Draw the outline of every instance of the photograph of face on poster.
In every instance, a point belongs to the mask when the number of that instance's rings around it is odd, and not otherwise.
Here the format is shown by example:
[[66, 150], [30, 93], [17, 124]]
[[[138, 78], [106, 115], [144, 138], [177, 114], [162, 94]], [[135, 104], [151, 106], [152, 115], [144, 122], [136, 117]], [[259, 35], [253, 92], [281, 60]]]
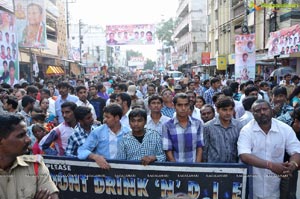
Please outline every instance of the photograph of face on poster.
[[18, 83], [19, 77], [19, 69], [18, 50], [17, 39], [15, 35], [16, 26], [15, 25], [15, 19], [14, 15], [4, 11], [0, 11], [0, 17], [1, 21], [0, 26], [0, 83], [7, 83], [13, 86]]
[[15, 0], [16, 8], [17, 11], [16, 16], [16, 21], [18, 29], [20, 29], [18, 36], [19, 40], [19, 46], [22, 47], [41, 48], [45, 48], [47, 43], [46, 28], [46, 19], [45, 0], [31, 0], [26, 1], [20, 0]]

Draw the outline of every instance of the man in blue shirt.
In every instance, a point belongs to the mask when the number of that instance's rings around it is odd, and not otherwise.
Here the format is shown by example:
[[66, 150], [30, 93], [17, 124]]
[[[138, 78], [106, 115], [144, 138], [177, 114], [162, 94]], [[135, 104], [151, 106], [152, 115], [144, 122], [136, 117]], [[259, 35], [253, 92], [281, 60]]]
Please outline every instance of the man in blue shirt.
[[107, 159], [114, 159], [117, 153], [118, 143], [122, 140], [124, 135], [128, 133], [130, 130], [128, 127], [121, 124], [120, 120], [122, 116], [122, 108], [117, 104], [113, 103], [104, 108], [104, 122], [105, 124], [93, 130], [88, 137], [85, 142], [82, 146], [78, 148], [78, 159], [86, 159], [88, 158], [94, 160], [98, 164], [100, 168], [105, 169], [109, 169], [110, 167], [106, 160]]
[[62, 82], [58, 84], [57, 87], [59, 91], [59, 95], [60, 94], [55, 102], [55, 107], [56, 115], [58, 118], [58, 122], [60, 123], [64, 122], [64, 121], [61, 110], [61, 106], [64, 102], [68, 102], [67, 101], [76, 103], [78, 101], [78, 97], [74, 96], [75, 95], [70, 95], [68, 92], [68, 90], [70, 86], [67, 82]]

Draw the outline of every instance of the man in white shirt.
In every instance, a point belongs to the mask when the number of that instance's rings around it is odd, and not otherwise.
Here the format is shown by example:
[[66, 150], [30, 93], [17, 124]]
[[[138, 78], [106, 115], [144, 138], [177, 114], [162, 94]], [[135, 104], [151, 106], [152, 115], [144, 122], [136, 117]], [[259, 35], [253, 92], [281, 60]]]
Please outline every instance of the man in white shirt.
[[149, 129], [156, 131], [162, 136], [162, 125], [169, 120], [170, 120], [170, 118], [166, 116], [161, 114], [161, 110], [163, 106], [163, 101], [161, 96], [157, 95], [153, 95], [149, 97], [148, 102], [148, 106], [151, 112], [150, 113], [147, 117], [147, 124], [146, 128]]
[[116, 98], [116, 102], [122, 107], [123, 113], [121, 120], [120, 119], [121, 124], [129, 128], [130, 128], [129, 121], [129, 114], [131, 110], [131, 98], [129, 94], [122, 92], [124, 93], [119, 93]]
[[90, 103], [87, 99], [88, 94], [87, 92], [87, 88], [84, 86], [79, 86], [77, 87], [76, 88], [77, 97], [80, 99], [76, 102], [77, 107], [78, 106], [82, 106], [87, 107], [91, 109], [91, 112], [93, 116], [94, 121], [95, 120], [97, 120], [97, 118], [95, 110], [92, 104], [90, 104]]
[[[238, 153], [241, 160], [245, 163], [253, 166], [253, 190], [253, 198], [256, 199], [260, 198], [269, 199], [280, 198], [280, 178], [284, 175], [289, 175], [299, 167], [300, 161], [300, 143], [297, 138], [295, 133], [291, 127], [284, 123], [276, 119], [272, 118], [272, 110], [270, 104], [264, 100], [257, 100], [252, 106], [253, 115], [255, 120], [251, 120], [247, 125], [242, 128], [238, 141]], [[284, 162], [284, 155], [286, 151], [291, 156], [288, 162]]]

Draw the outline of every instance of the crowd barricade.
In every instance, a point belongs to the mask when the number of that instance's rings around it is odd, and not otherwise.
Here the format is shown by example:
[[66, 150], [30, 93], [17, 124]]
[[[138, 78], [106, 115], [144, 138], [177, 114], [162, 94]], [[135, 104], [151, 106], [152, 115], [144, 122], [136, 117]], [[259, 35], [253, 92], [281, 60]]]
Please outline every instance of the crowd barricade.
[[237, 163], [229, 164], [213, 164], [203, 163], [197, 164], [175, 163], [165, 162], [167, 163], [154, 163], [150, 165], [144, 166], [139, 162], [135, 161], [126, 161], [108, 160], [111, 167], [109, 170], [103, 170], [93, 161], [84, 161], [76, 159], [64, 157], [44, 156], [44, 161], [50, 172], [52, 178], [59, 190], [61, 199], [83, 198], [112, 199], [166, 199], [175, 198], [194, 199], [199, 198], [204, 199], [217, 199], [222, 198], [245, 199], [249, 189], [248, 184], [251, 184], [251, 178], [247, 178], [251, 173], [251, 168], [246, 165]]

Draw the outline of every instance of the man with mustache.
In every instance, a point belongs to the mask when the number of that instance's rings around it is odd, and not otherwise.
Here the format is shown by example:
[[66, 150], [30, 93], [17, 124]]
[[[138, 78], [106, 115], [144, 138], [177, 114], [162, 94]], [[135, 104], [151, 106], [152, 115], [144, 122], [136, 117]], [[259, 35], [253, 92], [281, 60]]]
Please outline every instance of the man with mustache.
[[[253, 166], [253, 191], [254, 195], [253, 198], [280, 198], [280, 178], [287, 177], [293, 173], [293, 171], [299, 168], [300, 160], [300, 144], [293, 129], [288, 125], [272, 117], [273, 115], [271, 105], [264, 100], [256, 100], [252, 106], [252, 111], [254, 118], [246, 125], [241, 130], [237, 145], [238, 145], [238, 153], [241, 160], [245, 163]], [[284, 162], [284, 155], [286, 151], [290, 156], [289, 162]]]
[[8, 198], [30, 198], [41, 199], [45, 198], [58, 199], [58, 190], [51, 178], [48, 169], [44, 163], [41, 156], [35, 155], [22, 155], [28, 152], [28, 147], [31, 141], [26, 132], [26, 125], [23, 119], [23, 117], [17, 114], [2, 114], [0, 118], [0, 189], [1, 197]]

